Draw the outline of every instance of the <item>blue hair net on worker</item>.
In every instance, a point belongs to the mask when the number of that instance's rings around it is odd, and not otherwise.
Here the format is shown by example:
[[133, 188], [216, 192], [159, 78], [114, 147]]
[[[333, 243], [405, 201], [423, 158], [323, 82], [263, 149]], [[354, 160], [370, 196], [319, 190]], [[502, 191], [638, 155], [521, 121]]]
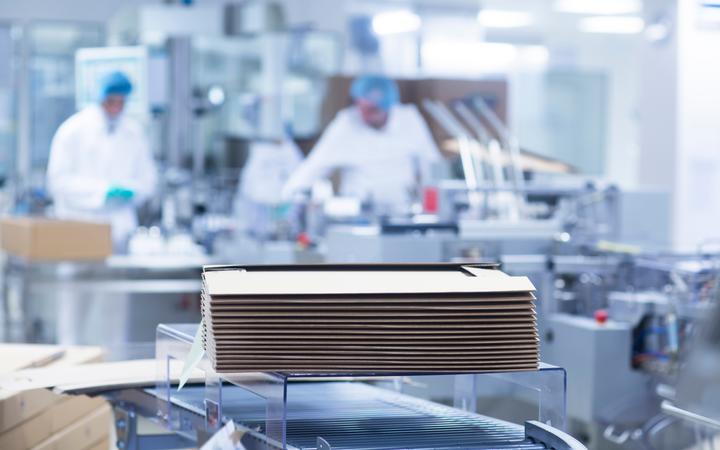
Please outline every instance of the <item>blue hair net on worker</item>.
[[123, 72], [115, 71], [106, 75], [101, 79], [100, 96], [101, 101], [107, 99], [107, 97], [113, 95], [128, 96], [131, 92], [133, 88], [131, 81]]
[[388, 111], [391, 107], [399, 102], [399, 91], [396, 83], [392, 80], [386, 77], [378, 75], [365, 75], [355, 79], [351, 85], [350, 94], [354, 100], [363, 99], [371, 102], [381, 109]]

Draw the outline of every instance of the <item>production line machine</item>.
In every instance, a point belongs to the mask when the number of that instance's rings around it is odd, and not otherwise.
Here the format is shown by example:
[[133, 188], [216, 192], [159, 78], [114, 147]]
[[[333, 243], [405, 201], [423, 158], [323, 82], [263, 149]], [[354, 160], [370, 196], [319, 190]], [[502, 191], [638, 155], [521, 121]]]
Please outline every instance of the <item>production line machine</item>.
[[[658, 194], [627, 194], [611, 189], [600, 195], [596, 191], [573, 197], [566, 191], [549, 204], [574, 204], [574, 208], [558, 208], [565, 220], [521, 220], [514, 223], [507, 221], [462, 220], [458, 223], [387, 223], [374, 226], [341, 226], [329, 228], [324, 242], [327, 260], [333, 262], [460, 260], [497, 260], [508, 273], [529, 275], [537, 289], [539, 326], [544, 360], [568, 370], [568, 418], [571, 432], [592, 449], [649, 449], [684, 448], [702, 440], [692, 428], [668, 415], [675, 386], [702, 318], [707, 316], [716, 297], [720, 260], [716, 255], [668, 255], [617, 242], [640, 242], [633, 238], [644, 234], [647, 240], [662, 241], [663, 231], [658, 228], [646, 232], [648, 224], [658, 224], [666, 211]], [[637, 209], [642, 204], [648, 212], [644, 221], [628, 221], [630, 210]], [[704, 424], [699, 433], [703, 436], [713, 435]]]
[[668, 416], [667, 410], [672, 408], [679, 377], [686, 369], [691, 350], [695, 350], [699, 333], [716, 306], [720, 261], [717, 256], [687, 255], [643, 255], [602, 254], [591, 257], [575, 258], [575, 264], [569, 264], [560, 257], [553, 259], [552, 272], [553, 294], [546, 297], [547, 305], [541, 314], [542, 355], [545, 360], [568, 369], [568, 413], [571, 431], [594, 449], [642, 448], [646, 449], [687, 448], [718, 431], [717, 427], [700, 426], [703, 438], [695, 430]]

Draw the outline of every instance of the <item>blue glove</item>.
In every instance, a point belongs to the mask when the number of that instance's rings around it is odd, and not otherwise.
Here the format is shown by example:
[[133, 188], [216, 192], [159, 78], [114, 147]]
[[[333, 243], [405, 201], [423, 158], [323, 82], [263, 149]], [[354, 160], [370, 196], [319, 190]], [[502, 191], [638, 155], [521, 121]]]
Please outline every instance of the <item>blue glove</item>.
[[120, 187], [111, 187], [108, 191], [106, 195], [106, 202], [111, 203], [125, 203], [129, 202], [133, 199], [134, 195], [134, 191], [133, 190]]

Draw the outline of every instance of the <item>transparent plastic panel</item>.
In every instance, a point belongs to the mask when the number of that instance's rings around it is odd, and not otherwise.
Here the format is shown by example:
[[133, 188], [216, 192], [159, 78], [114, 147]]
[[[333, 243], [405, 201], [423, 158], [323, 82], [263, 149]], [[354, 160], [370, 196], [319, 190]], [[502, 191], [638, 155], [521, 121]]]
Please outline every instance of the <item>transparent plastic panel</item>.
[[170, 382], [171, 378], [171, 366], [175, 366], [176, 371], [178, 366], [182, 366], [184, 359], [189, 352], [197, 329], [197, 325], [168, 325], [162, 324], [157, 327], [155, 355], [156, 359], [156, 389], [158, 398], [157, 407], [157, 416], [166, 427], [172, 430], [181, 430], [182, 424], [179, 411], [173, 407], [171, 400], [173, 392], [178, 388]]
[[451, 406], [461, 410], [490, 416], [521, 424], [528, 420], [537, 420], [564, 431], [566, 424], [566, 373], [564, 369], [541, 363], [538, 371], [503, 372], [499, 373], [444, 375], [414, 375], [403, 380], [402, 392], [416, 397]]
[[[261, 416], [257, 416], [258, 410], [251, 408], [235, 410], [221, 409], [222, 414], [232, 418], [237, 422], [249, 424], [254, 428], [265, 434], [272, 444], [285, 448], [286, 440], [287, 396], [287, 388], [288, 378], [282, 374], [254, 372], [227, 374], [220, 375], [224, 382], [223, 389], [228, 390], [241, 388], [252, 397], [242, 398], [247, 404], [259, 405]], [[218, 401], [221, 405], [220, 399], [221, 393], [206, 389], [206, 402]]]
[[566, 428], [566, 371], [561, 368], [541, 363], [538, 372], [515, 372], [488, 374], [489, 377], [509, 383], [517, 387], [515, 398], [521, 401], [529, 401], [537, 407], [537, 420], [565, 432]]
[[[436, 421], [448, 430], [455, 426], [466, 427], [463, 431], [471, 440], [477, 438], [473, 427], [480, 426], [483, 433], [490, 433], [494, 430], [523, 439], [522, 424], [528, 420], [537, 420], [560, 429], [565, 429], [565, 370], [542, 364], [539, 371], [482, 374], [416, 375], [412, 374], [339, 376], [326, 376], [279, 373], [255, 373], [217, 374], [206, 357], [199, 365], [205, 376], [205, 385], [188, 385], [180, 392], [168, 382], [169, 366], [183, 360], [190, 349], [197, 325], [161, 325], [157, 331], [158, 385], [158, 412], [171, 429], [179, 430], [185, 426], [182, 421], [183, 409], [204, 415], [206, 431], [211, 433], [230, 420], [259, 436], [272, 448], [317, 448], [318, 438], [340, 447], [356, 433], [367, 433], [368, 439], [379, 439], [377, 430], [393, 429], [397, 417], [413, 418], [430, 426]], [[516, 404], [521, 406], [513, 409], [514, 415], [507, 415], [502, 409]], [[427, 445], [441, 445], [429, 434]]]

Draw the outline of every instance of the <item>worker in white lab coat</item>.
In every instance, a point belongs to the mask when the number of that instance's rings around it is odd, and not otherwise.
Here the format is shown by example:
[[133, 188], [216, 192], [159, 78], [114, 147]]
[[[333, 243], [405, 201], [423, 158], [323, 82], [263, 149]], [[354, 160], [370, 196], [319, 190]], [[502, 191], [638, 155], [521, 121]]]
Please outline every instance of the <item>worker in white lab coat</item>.
[[363, 76], [353, 81], [350, 92], [354, 105], [338, 113], [309, 155], [284, 186], [283, 193], [286, 198], [310, 189], [317, 180], [327, 177], [334, 170], [340, 170], [340, 195], [353, 197], [373, 203], [379, 211], [404, 212], [408, 210], [413, 189], [417, 184], [417, 176], [428, 177], [431, 164], [441, 158], [428, 127], [415, 106], [399, 104], [399, 92], [396, 84], [384, 76]]
[[52, 141], [47, 174], [47, 185], [55, 203], [55, 213], [59, 218], [109, 222], [112, 226], [113, 240], [117, 250], [123, 250], [129, 236], [137, 226], [136, 208], [155, 192], [157, 174], [149, 145], [140, 124], [123, 114], [126, 101], [132, 90], [132, 84], [126, 75], [120, 72], [112, 72], [103, 78], [99, 104], [86, 107], [69, 118], [59, 127]]
[[[61, 125], [53, 138], [47, 174], [48, 188], [55, 201], [55, 214], [60, 218], [111, 223], [115, 249], [123, 251], [128, 238], [137, 225], [136, 208], [155, 192], [157, 174], [148, 143], [140, 124], [123, 114], [127, 98], [132, 90], [132, 84], [126, 75], [120, 72], [112, 72], [102, 79], [99, 104], [86, 107], [69, 118]], [[101, 294], [97, 296], [80, 295], [72, 289], [58, 291], [55, 301], [59, 302], [57, 340], [64, 345], [87, 344], [101, 345], [110, 350], [125, 347], [130, 339], [129, 323], [131, 299], [127, 296]]]

